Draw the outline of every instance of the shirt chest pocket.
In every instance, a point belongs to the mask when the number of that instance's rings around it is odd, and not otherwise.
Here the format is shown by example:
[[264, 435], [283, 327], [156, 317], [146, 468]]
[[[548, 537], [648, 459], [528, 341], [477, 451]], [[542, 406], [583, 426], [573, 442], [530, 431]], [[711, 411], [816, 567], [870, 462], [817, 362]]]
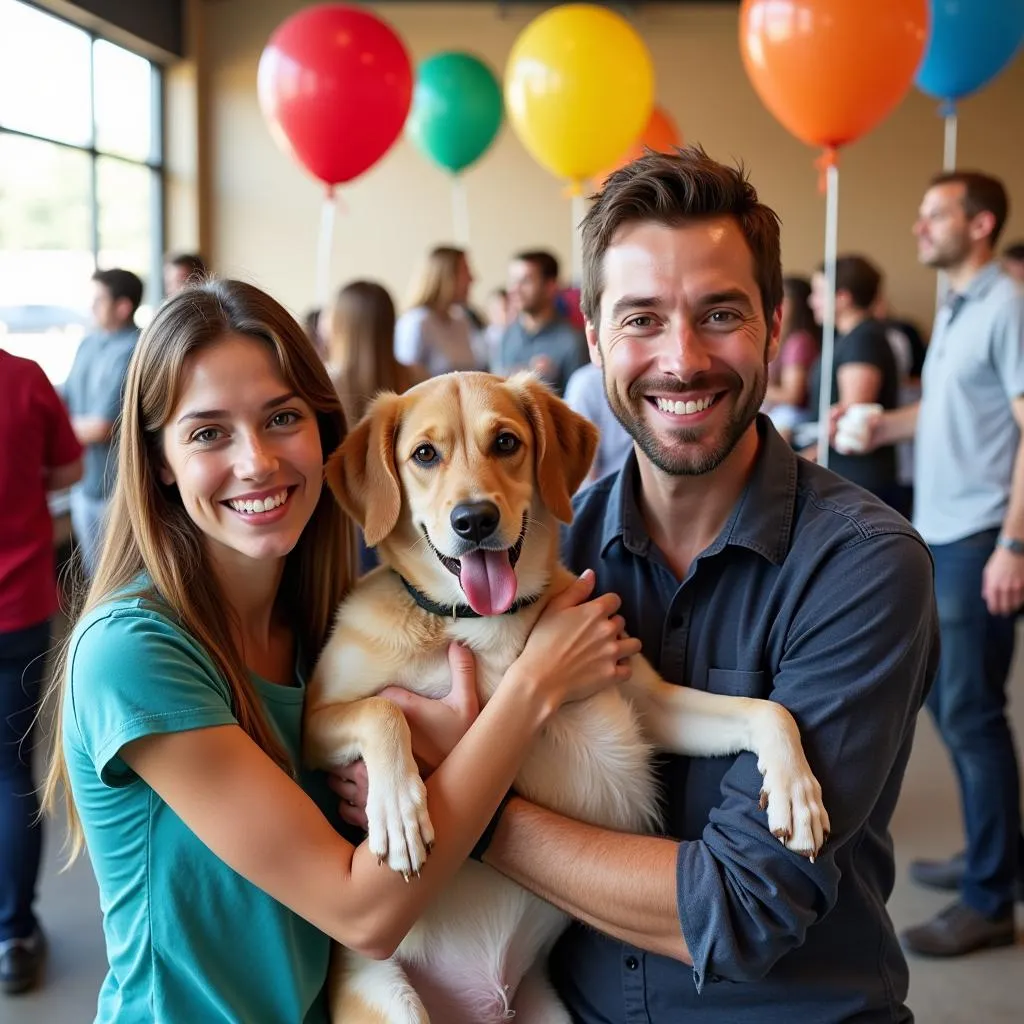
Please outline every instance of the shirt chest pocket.
[[731, 696], [737, 696], [757, 698], [766, 698], [771, 690], [768, 674], [762, 670], [750, 671], [730, 669], [709, 668], [707, 682], [708, 692]]

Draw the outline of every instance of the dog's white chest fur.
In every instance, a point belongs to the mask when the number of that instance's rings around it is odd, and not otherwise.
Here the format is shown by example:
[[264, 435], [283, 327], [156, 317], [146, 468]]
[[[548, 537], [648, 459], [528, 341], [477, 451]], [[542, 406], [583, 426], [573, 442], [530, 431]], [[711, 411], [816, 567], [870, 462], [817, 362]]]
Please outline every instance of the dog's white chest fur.
[[[564, 705], [532, 743], [514, 785], [524, 797], [576, 819], [635, 833], [649, 830], [655, 822], [655, 792], [649, 766], [651, 751], [632, 707], [619, 690], [612, 688], [578, 704]], [[510, 665], [520, 654], [537, 615], [530, 610], [515, 615], [479, 620], [453, 620], [448, 634], [473, 649], [476, 658], [478, 690], [484, 703], [494, 692]], [[447, 691], [450, 677], [444, 651], [430, 676], [443, 676], [442, 693]]]

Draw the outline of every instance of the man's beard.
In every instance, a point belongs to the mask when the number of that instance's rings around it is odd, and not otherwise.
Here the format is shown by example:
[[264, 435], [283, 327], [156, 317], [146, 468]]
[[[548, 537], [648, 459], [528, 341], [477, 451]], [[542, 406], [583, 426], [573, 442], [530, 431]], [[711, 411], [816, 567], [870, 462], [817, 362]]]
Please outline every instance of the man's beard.
[[926, 258], [921, 258], [920, 262], [924, 265], [937, 270], [946, 270], [960, 265], [970, 253], [970, 242], [965, 236], [960, 238], [950, 240], [941, 248], [933, 247], [931, 255]]
[[[700, 476], [715, 470], [729, 455], [754, 421], [765, 397], [767, 385], [767, 345], [764, 366], [752, 383], [749, 392], [744, 396], [742, 379], [734, 373], [708, 375], [697, 378], [685, 386], [675, 377], [645, 377], [634, 382], [628, 390], [626, 403], [609, 387], [603, 364], [602, 371], [606, 396], [612, 413], [650, 461], [661, 471], [671, 476]], [[717, 392], [716, 404], [726, 400], [730, 394], [738, 395], [737, 403], [729, 415], [720, 441], [710, 451], [699, 448], [694, 452], [673, 449], [651, 428], [642, 414], [640, 403], [646, 402], [645, 395], [652, 392], [679, 395], [681, 399], [696, 393]], [[699, 445], [703, 427], [690, 428], [682, 426], [670, 432], [680, 445]]]

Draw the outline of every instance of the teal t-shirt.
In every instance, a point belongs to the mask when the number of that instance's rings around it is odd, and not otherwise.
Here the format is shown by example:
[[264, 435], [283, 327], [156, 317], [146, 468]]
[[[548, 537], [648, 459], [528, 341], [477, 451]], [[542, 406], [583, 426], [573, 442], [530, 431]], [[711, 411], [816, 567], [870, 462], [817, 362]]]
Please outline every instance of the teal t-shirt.
[[[76, 627], [71, 642], [68, 685], [63, 706], [64, 748], [73, 792], [99, 888], [109, 966], [99, 997], [96, 1024], [216, 1024], [328, 1024], [324, 989], [331, 941], [324, 933], [236, 873], [209, 850], [153, 790], [127, 767], [118, 754], [126, 743], [144, 736], [236, 723], [228, 685], [202, 647], [155, 602], [138, 598], [113, 601], [90, 612]], [[289, 688], [253, 676], [253, 685], [288, 751], [298, 765], [304, 682]], [[298, 780], [328, 815], [333, 802], [322, 777], [308, 774]]]

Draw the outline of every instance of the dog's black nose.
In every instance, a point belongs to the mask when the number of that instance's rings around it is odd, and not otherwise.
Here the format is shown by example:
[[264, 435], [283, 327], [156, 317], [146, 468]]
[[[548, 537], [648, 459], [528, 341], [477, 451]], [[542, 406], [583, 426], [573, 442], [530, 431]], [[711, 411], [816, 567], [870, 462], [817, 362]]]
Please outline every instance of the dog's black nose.
[[500, 522], [500, 512], [496, 505], [489, 501], [478, 501], [458, 505], [453, 509], [450, 519], [453, 530], [461, 537], [479, 544], [495, 532]]

